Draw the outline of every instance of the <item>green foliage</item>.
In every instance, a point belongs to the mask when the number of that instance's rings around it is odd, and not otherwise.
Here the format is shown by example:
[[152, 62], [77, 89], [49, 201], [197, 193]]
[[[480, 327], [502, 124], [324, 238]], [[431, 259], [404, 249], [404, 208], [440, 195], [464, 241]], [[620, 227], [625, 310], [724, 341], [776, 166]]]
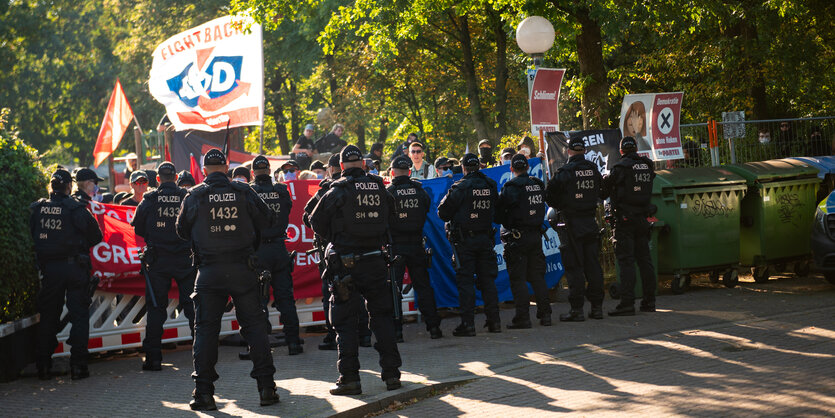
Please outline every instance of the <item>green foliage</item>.
[[1, 109], [0, 114], [0, 167], [0, 194], [3, 198], [0, 202], [0, 249], [0, 264], [5, 269], [0, 277], [0, 323], [14, 320], [35, 313], [35, 299], [39, 286], [38, 275], [35, 265], [32, 241], [29, 230], [29, 205], [34, 201], [46, 195], [47, 176], [40, 163], [35, 149], [27, 145], [8, 125], [9, 109]]

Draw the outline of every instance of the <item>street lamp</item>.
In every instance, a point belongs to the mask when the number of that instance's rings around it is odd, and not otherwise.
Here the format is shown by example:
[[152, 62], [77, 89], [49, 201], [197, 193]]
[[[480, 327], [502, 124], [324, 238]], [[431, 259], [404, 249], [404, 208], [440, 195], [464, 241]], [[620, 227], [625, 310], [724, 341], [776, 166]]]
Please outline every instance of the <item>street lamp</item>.
[[555, 39], [555, 32], [553, 26], [550, 21], [543, 17], [539, 16], [530, 16], [522, 21], [518, 26], [516, 32], [516, 41], [521, 50], [532, 56], [534, 63], [534, 67], [537, 68], [542, 65], [543, 54], [552, 47]]

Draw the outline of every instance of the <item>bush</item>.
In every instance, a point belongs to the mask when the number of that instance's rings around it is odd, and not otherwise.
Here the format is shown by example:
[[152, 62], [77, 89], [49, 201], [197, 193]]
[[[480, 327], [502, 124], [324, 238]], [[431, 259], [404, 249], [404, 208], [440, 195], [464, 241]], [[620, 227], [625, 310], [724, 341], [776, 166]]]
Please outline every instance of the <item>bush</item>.
[[48, 178], [38, 159], [37, 151], [23, 142], [7, 125], [8, 109], [1, 109], [0, 114], [0, 190], [0, 266], [3, 270], [0, 276], [0, 323], [14, 320], [35, 313], [35, 299], [39, 286], [39, 282], [28, 221], [29, 217], [29, 205], [39, 198], [46, 196]]

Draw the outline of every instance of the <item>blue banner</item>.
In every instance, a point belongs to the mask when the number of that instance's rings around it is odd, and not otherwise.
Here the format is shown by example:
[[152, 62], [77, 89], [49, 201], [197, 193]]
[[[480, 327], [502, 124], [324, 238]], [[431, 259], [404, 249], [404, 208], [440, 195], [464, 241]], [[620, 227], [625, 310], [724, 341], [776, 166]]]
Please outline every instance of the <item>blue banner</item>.
[[[451, 245], [445, 236], [444, 223], [438, 216], [437, 208], [441, 200], [454, 182], [463, 176], [459, 174], [452, 178], [446, 177], [421, 181], [423, 186], [433, 200], [423, 232], [427, 238], [429, 247], [433, 249], [432, 265], [429, 272], [435, 295], [437, 307], [458, 307], [458, 295], [454, 270], [451, 262], [452, 252]], [[559, 251], [559, 240], [555, 231], [543, 220], [543, 225], [549, 228], [542, 241], [547, 265], [545, 278], [549, 288], [553, 287], [558, 283], [564, 272]], [[497, 232], [494, 238], [498, 267], [498, 275], [496, 282], [500, 302], [513, 300], [509, 284], [509, 278], [503, 256], [503, 246]], [[481, 170], [484, 174], [496, 181], [499, 191], [512, 177], [508, 165]], [[539, 158], [531, 158], [529, 162], [529, 174], [545, 180], [544, 166]], [[477, 290], [477, 304], [482, 304], [479, 292]], [[499, 226], [495, 225], [498, 232]]]

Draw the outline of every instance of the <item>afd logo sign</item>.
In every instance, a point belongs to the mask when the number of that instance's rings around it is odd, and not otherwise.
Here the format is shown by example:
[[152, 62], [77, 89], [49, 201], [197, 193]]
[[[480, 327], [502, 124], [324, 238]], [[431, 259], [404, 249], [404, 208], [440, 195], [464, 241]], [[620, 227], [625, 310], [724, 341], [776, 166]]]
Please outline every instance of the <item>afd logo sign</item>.
[[180, 101], [188, 107], [199, 107], [204, 110], [215, 111], [222, 108], [244, 94], [248, 94], [250, 85], [241, 81], [241, 72], [243, 57], [239, 56], [216, 56], [209, 60], [198, 51], [197, 62], [188, 64], [180, 74], [167, 80], [168, 89], [177, 95]]

